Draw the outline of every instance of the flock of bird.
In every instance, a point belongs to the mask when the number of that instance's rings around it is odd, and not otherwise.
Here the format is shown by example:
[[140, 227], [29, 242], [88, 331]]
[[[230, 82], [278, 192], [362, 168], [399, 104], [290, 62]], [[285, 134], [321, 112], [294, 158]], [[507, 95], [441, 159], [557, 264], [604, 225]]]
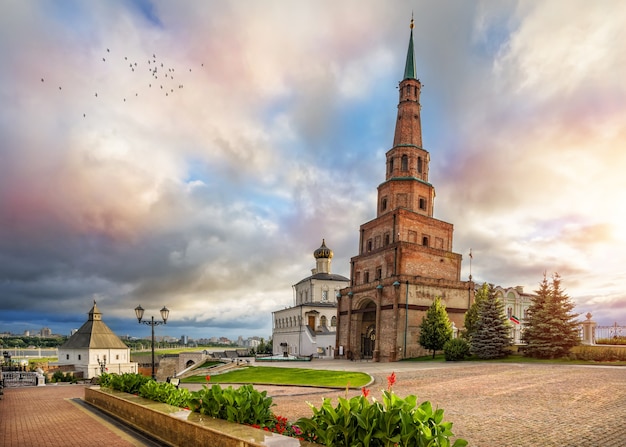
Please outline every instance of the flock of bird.
[[[139, 97], [141, 91], [140, 87], [157, 92], [166, 97], [174, 95], [179, 90], [184, 88], [184, 84], [181, 80], [184, 76], [184, 72], [176, 71], [175, 67], [165, 63], [158, 59], [156, 53], [146, 56], [145, 62], [130, 62], [128, 56], [120, 57], [115, 57], [110, 48], [106, 48], [106, 53], [102, 54], [102, 63], [123, 63], [131, 73], [141, 73], [142, 71], [148, 76], [139, 78], [139, 83], [132, 92], [128, 92], [120, 96], [121, 102], [126, 102], [133, 97]], [[94, 98], [101, 98], [103, 93], [94, 88]], [[59, 85], [58, 90], [63, 92], [63, 85]], [[86, 111], [83, 111], [83, 118], [87, 117]], [[40, 82], [45, 83], [46, 79], [42, 77]], [[192, 68], [188, 68], [188, 72], [192, 72]], [[203, 68], [204, 64], [199, 66]]]

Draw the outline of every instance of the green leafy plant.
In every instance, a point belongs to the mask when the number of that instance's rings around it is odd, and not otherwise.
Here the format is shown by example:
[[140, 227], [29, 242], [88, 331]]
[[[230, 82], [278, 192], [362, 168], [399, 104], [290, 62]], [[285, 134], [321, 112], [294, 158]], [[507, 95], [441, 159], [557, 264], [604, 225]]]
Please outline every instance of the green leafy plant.
[[142, 385], [153, 380], [140, 374], [131, 373], [115, 374], [103, 373], [100, 377], [100, 386], [132, 394], [138, 394]]
[[53, 375], [52, 376], [51, 381], [54, 383], [58, 382], [62, 382], [77, 383], [77, 378], [72, 375], [74, 374], [68, 373], [65, 374], [61, 371], [55, 371]]
[[139, 390], [139, 396], [159, 402], [167, 403], [167, 404], [180, 407], [186, 407], [192, 396], [190, 391], [185, 388], [178, 388], [170, 383], [164, 382], [158, 382], [151, 380], [142, 385]]
[[252, 385], [248, 384], [235, 389], [231, 387], [223, 389], [217, 383], [211, 387], [205, 386], [200, 390], [193, 392], [188, 404], [190, 410], [232, 422], [236, 422], [251, 425], [265, 426], [273, 421], [274, 417], [271, 410], [272, 402], [266, 391], [260, 392], [254, 389]]
[[433, 446], [450, 447], [463, 447], [467, 445], [467, 441], [458, 438], [452, 445], [450, 439], [453, 435], [451, 422], [443, 422], [444, 411], [440, 409], [434, 410], [428, 400], [418, 406], [416, 396], [410, 395], [403, 399], [391, 391], [396, 379], [394, 372], [388, 378], [388, 389], [384, 390], [382, 402], [368, 400], [369, 390], [363, 388], [361, 395], [348, 399], [339, 397], [337, 406], [333, 406], [330, 399], [324, 397], [322, 405], [319, 409], [309, 403], [314, 415], [310, 418], [300, 418], [296, 424], [302, 432], [303, 439], [332, 447], [347, 446], [371, 447], [388, 446], [406, 446], [429, 447]]
[[447, 341], [443, 348], [445, 360], [448, 361], [460, 361], [470, 356], [470, 345], [467, 340], [461, 338], [457, 338]]

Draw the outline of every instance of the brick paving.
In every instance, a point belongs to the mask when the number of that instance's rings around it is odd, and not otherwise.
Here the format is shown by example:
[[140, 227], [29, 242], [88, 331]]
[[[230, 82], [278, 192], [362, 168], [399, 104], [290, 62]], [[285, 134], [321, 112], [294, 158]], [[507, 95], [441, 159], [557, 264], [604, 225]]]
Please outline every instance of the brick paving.
[[[445, 410], [445, 420], [453, 422], [454, 435], [467, 439], [473, 447], [541, 446], [578, 447], [626, 447], [626, 367], [485, 363], [365, 363], [342, 361], [314, 361], [306, 364], [271, 364], [275, 366], [367, 371], [376, 380], [370, 387], [372, 396], [380, 399], [380, 390], [386, 387], [388, 374], [395, 370], [398, 379], [393, 391], [400, 396], [416, 393], [419, 402], [426, 400]], [[0, 447], [140, 446], [146, 445], [88, 411], [76, 402], [84, 397], [84, 387], [79, 385], [54, 386], [5, 389], [4, 399], [0, 401]], [[275, 412], [292, 420], [312, 414], [307, 401], [319, 406], [323, 397], [346, 396], [345, 390], [289, 387], [256, 387], [267, 390], [276, 403]], [[348, 396], [359, 395], [359, 390], [349, 390]]]
[[123, 447], [144, 446], [144, 443], [137, 441], [102, 418], [85, 409], [77, 400], [84, 398], [84, 385], [59, 385], [52, 386], [13, 388], [5, 388], [3, 398], [0, 402], [0, 446], [6, 447]]
[[[395, 363], [364, 365], [346, 369], [369, 369], [376, 382], [370, 386], [371, 395], [380, 400], [380, 390], [387, 387], [386, 377], [392, 371], [396, 372], [397, 380], [394, 391], [400, 398], [412, 393], [418, 396], [418, 402], [429, 400], [434, 406], [445, 409], [444, 420], [453, 422], [454, 435], [468, 440], [470, 446], [479, 447], [557, 446], [562, 447], [626, 447], [626, 368], [620, 367], [529, 364], [479, 363], [431, 364], [423, 365], [401, 362]], [[274, 396], [275, 412], [292, 420], [312, 414], [305, 400], [319, 407], [323, 397], [346, 396], [345, 390], [311, 390], [309, 394], [300, 389], [297, 396], [269, 388], [268, 393]], [[359, 391], [349, 391], [348, 396], [357, 395]]]

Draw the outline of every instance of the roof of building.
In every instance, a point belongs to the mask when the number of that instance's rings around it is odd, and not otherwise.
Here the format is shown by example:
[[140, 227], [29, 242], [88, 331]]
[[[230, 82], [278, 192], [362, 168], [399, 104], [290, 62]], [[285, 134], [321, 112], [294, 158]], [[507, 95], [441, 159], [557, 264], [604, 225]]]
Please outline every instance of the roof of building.
[[85, 348], [98, 349], [107, 349], [111, 348], [118, 349], [128, 349], [127, 345], [101, 320], [102, 313], [98, 310], [95, 301], [93, 307], [88, 314], [89, 316], [88, 321], [83, 324], [59, 349], [81, 349]]
[[414, 24], [413, 19], [411, 19], [410, 30], [411, 28], [409, 44], [406, 61], [404, 75], [403, 79], [417, 79], [416, 74], [416, 70], [414, 54], [413, 35], [413, 30]]
[[307, 281], [314, 279], [318, 280], [339, 281], [346, 282], [344, 281], [349, 281], [349, 279], [343, 276], [338, 274], [324, 273], [316, 273], [299, 281], [296, 285], [301, 283]]
[[315, 250], [313, 254], [316, 259], [324, 258], [331, 259], [334, 255], [332, 250], [327, 247], [325, 243], [325, 239], [323, 239], [322, 244], [319, 248]]

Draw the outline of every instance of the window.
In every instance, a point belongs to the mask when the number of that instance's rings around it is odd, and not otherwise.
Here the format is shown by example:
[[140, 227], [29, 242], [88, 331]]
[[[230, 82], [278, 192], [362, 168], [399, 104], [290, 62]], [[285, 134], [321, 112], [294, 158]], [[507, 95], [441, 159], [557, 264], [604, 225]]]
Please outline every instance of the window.
[[327, 320], [326, 316], [321, 316], [320, 319], [320, 326], [325, 327], [327, 326]]
[[429, 244], [429, 240], [427, 236], [423, 236], [422, 241], [422, 245], [424, 246], [428, 246]]
[[81, 360], [81, 356], [82, 355], [78, 354], [78, 360]]
[[420, 197], [419, 200], [419, 208], [422, 210], [426, 210], [426, 199], [422, 197]]
[[390, 244], [390, 234], [388, 233], [386, 233], [384, 237], [384, 242], [385, 246]]
[[382, 279], [382, 267], [377, 267], [376, 272], [376, 279]]
[[510, 319], [512, 315], [512, 309], [513, 308], [509, 307], [507, 309], [507, 317]]
[[369, 272], [367, 271], [365, 272], [364, 273], [364, 283], [369, 283]]
[[383, 198], [381, 201], [381, 211], [385, 211], [387, 207], [387, 198]]
[[333, 316], [331, 319], [331, 327], [336, 327], [337, 325], [337, 320], [336, 316]]
[[66, 360], [69, 360], [70, 357], [69, 354], [66, 354]]
[[119, 360], [119, 355], [116, 355], [116, 360]]
[[391, 174], [393, 173], [394, 161], [393, 157], [392, 156], [389, 160], [389, 174]]
[[328, 290], [322, 290], [322, 301], [324, 302], [328, 301]]
[[417, 169], [418, 173], [422, 173], [423, 168], [422, 157], [418, 157], [417, 165]]
[[367, 251], [371, 251], [372, 249], [372, 241], [370, 238], [367, 242]]
[[404, 171], [408, 171], [408, 157], [407, 155], [403, 155], [401, 158], [401, 170]]

